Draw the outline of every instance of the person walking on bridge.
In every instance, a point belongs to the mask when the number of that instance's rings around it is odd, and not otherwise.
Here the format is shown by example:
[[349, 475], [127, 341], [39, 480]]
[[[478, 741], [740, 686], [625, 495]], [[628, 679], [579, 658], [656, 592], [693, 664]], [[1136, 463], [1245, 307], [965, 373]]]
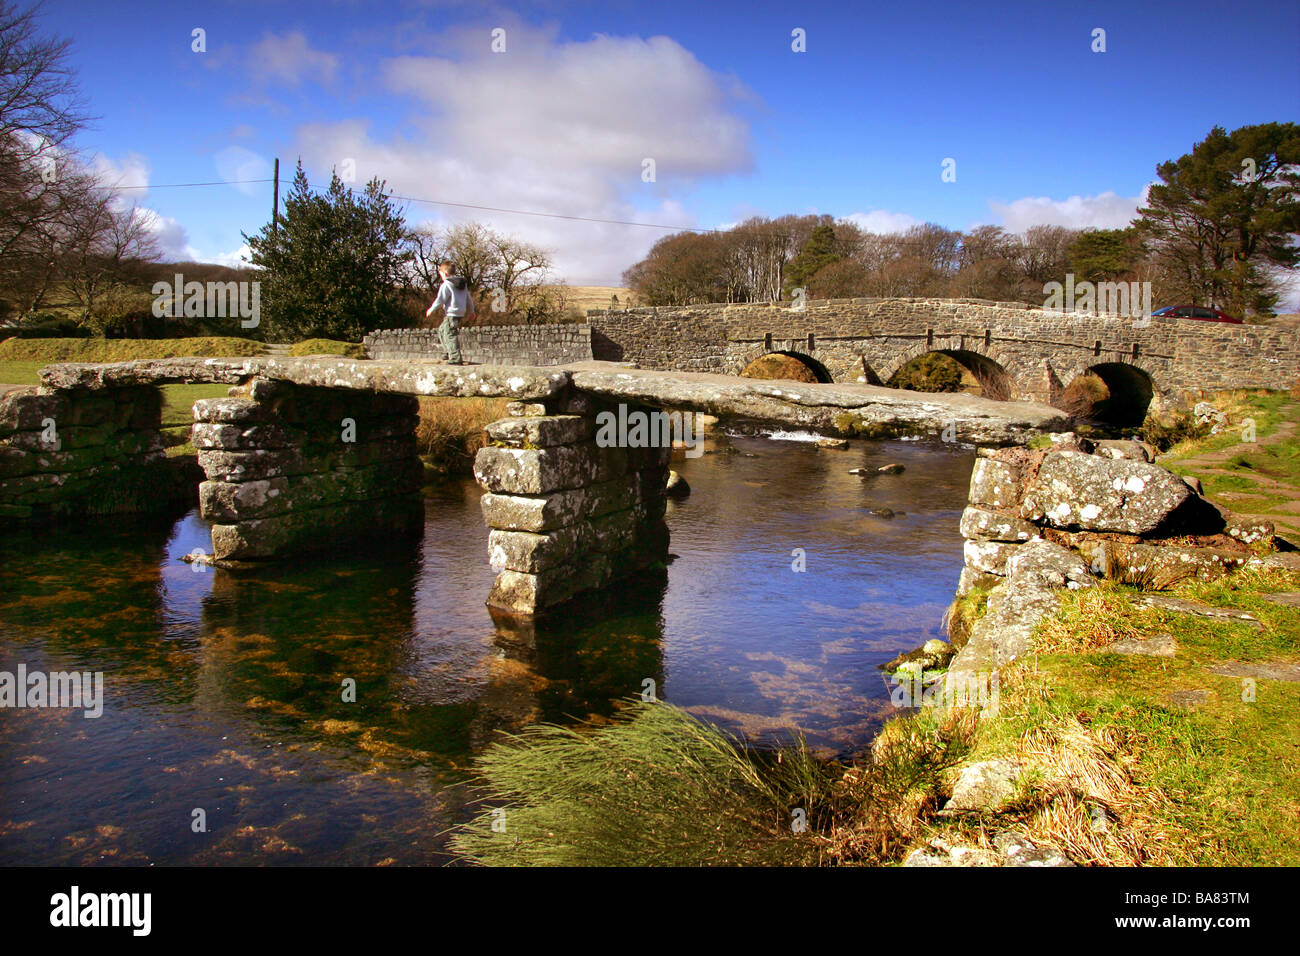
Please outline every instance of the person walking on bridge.
[[427, 318], [439, 307], [444, 308], [445, 318], [437, 330], [440, 342], [447, 353], [449, 364], [462, 365], [458, 336], [458, 328], [463, 318], [476, 316], [476, 309], [465, 278], [459, 275], [453, 275], [453, 263], [443, 261], [439, 266], [439, 275], [443, 281], [434, 301], [426, 311]]

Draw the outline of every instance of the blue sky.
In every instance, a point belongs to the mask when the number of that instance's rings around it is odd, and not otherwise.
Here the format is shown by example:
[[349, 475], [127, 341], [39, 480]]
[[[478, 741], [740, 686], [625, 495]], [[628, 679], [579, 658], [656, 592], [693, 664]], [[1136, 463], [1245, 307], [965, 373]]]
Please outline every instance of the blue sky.
[[[278, 155], [285, 180], [300, 156], [315, 186], [347, 160], [356, 165], [358, 184], [378, 174], [400, 195], [568, 215], [698, 227], [724, 226], [756, 214], [831, 213], [882, 232], [929, 220], [956, 229], [992, 222], [1017, 232], [1037, 222], [1106, 227], [1127, 223], [1158, 163], [1185, 153], [1213, 127], [1300, 120], [1300, 3], [797, 3], [622, 2], [501, 5], [463, 3], [116, 2], [47, 1], [42, 25], [73, 41], [71, 59], [97, 122], [78, 142], [123, 184], [152, 186], [129, 193], [156, 215], [160, 239], [168, 255], [229, 262], [270, 217], [270, 184], [226, 185], [230, 180], [265, 178]], [[611, 284], [666, 231], [410, 203], [409, 221], [476, 219], [550, 247], [563, 277], [574, 284]], [[215, 181], [219, 187], [164, 189], [161, 184]], [[806, 31], [806, 53], [791, 50], [794, 29]], [[495, 28], [505, 29], [505, 53], [490, 50]], [[206, 52], [192, 51], [194, 28], [205, 30]], [[942, 182], [942, 162], [956, 162], [956, 182]], [[1105, 53], [1092, 52], [1095, 28], [1105, 29]], [[655, 159], [655, 182], [642, 182], [644, 159]]]

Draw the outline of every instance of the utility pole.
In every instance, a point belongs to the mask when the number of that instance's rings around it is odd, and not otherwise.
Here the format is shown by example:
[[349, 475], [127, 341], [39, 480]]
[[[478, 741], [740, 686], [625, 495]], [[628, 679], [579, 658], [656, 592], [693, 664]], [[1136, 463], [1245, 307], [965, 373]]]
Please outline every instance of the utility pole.
[[277, 156], [274, 162], [274, 184], [273, 217], [272, 222], [273, 240], [278, 238], [278, 209], [279, 187], [279, 160]]

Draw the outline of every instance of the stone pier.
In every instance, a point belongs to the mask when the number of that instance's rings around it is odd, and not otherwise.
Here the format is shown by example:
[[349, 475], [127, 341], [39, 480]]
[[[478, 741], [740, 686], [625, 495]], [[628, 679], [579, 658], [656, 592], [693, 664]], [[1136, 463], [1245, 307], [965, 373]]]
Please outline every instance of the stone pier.
[[231, 389], [231, 397], [196, 401], [191, 439], [207, 479], [198, 487], [202, 517], [212, 521], [213, 554], [217, 564], [231, 567], [303, 552], [329, 550], [348, 540], [418, 532], [422, 525], [422, 465], [416, 453], [415, 429], [418, 421], [418, 399], [409, 395], [303, 386], [256, 377], [247, 385]]
[[161, 394], [155, 386], [130, 386], [96, 391], [57, 391], [32, 387], [11, 389], [0, 396], [0, 528], [90, 515], [144, 512], [168, 504], [174, 494], [160, 432]]
[[601, 588], [612, 581], [665, 564], [669, 534], [663, 518], [666, 505], [665, 489], [671, 448], [601, 448], [594, 439], [597, 403], [585, 395], [573, 394], [552, 404], [558, 413], [539, 403], [511, 403], [511, 417], [489, 424], [486, 430], [491, 443], [480, 450], [473, 465], [476, 478], [488, 493], [480, 500], [489, 532], [489, 560], [498, 575], [488, 600], [490, 606], [514, 614], [539, 614], [582, 591]]

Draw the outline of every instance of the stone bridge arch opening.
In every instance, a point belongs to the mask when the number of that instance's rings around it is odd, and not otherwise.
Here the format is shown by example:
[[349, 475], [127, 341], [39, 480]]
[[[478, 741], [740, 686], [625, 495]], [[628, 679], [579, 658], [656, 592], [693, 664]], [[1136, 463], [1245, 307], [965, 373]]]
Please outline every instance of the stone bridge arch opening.
[[764, 379], [783, 379], [816, 383], [830, 383], [834, 381], [833, 376], [823, 364], [810, 356], [799, 352], [779, 350], [765, 353], [747, 364], [740, 373], [740, 377]]
[[959, 349], [932, 349], [914, 356], [902, 364], [887, 380], [888, 386], [924, 391], [964, 391], [992, 399], [1006, 401], [1014, 400], [1015, 392], [1012, 377], [1000, 363], [977, 352]]
[[1108, 362], [1090, 366], [1077, 375], [1065, 388], [1056, 404], [1077, 418], [1108, 425], [1123, 427], [1140, 426], [1145, 420], [1154, 395], [1154, 387], [1150, 374], [1137, 366], [1122, 362]]

